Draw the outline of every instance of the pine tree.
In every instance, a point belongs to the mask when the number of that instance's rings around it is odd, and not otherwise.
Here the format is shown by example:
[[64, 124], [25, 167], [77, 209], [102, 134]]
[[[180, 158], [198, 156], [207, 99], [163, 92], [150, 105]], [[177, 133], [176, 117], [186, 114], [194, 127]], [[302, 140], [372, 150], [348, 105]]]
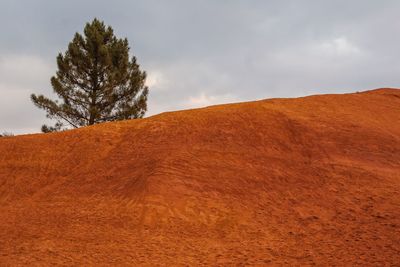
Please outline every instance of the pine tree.
[[64, 54], [60, 53], [57, 58], [58, 72], [50, 79], [54, 91], [58, 96], [60, 100], [52, 100], [42, 95], [31, 94], [31, 99], [36, 106], [46, 111], [48, 118], [57, 120], [54, 126], [42, 125], [42, 132], [56, 131], [68, 128], [74, 128], [109, 121], [142, 118], [147, 110], [148, 87], [145, 85], [146, 73], [140, 70], [135, 57], [129, 58], [129, 48], [127, 39], [119, 39], [114, 35], [113, 30], [110, 26], [105, 26], [104, 22], [94, 19], [91, 23], [87, 23], [84, 29], [84, 37], [77, 32]]

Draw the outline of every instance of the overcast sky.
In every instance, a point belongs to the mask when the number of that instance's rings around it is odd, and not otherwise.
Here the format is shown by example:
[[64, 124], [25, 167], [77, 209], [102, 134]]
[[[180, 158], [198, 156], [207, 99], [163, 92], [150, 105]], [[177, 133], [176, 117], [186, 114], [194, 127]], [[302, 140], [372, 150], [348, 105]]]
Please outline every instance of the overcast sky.
[[353, 1], [349, 0], [278, 1], [254, 0], [179, 0], [108, 1], [0, 0], [0, 132], [7, 131], [17, 134], [38, 132], [45, 121], [45, 112], [36, 108], [29, 100], [30, 93], [53, 95], [49, 80], [56, 70], [55, 58], [59, 52], [64, 52], [75, 32], [82, 32], [85, 23], [96, 17], [113, 27], [117, 37], [127, 37], [133, 54], [137, 57], [142, 69], [147, 71], [150, 90], [148, 116], [167, 111], [231, 102], [254, 100], [275, 97], [294, 97], [312, 94], [353, 92], [381, 87], [400, 87], [400, 1], [368, 0]]

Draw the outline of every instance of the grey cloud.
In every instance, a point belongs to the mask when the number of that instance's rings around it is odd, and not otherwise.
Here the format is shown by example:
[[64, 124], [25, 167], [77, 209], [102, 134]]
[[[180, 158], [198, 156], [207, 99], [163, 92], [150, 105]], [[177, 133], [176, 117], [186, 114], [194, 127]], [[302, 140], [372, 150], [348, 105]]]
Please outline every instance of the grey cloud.
[[29, 101], [29, 93], [34, 92], [51, 94], [49, 78], [55, 71], [55, 58], [58, 52], [63, 52], [76, 31], [81, 31], [85, 23], [95, 17], [102, 19], [113, 27], [118, 36], [127, 37], [140, 64], [149, 73], [150, 95], [148, 116], [165, 111], [225, 102], [240, 101], [272, 97], [291, 97], [319, 93], [341, 93], [387, 86], [398, 87], [399, 81], [400, 62], [398, 13], [400, 6], [399, 1], [343, 1], [322, 1], [316, 0], [294, 1], [216, 1], [212, 0], [198, 1], [173, 0], [169, 1], [154, 0], [132, 1], [52, 1], [48, 0], [28, 1], [6, 1], [0, 2], [0, 22], [3, 27], [0, 37], [0, 62], [10, 62], [11, 67], [0, 67], [0, 129], [20, 133], [37, 132], [45, 119], [45, 114], [34, 107]]

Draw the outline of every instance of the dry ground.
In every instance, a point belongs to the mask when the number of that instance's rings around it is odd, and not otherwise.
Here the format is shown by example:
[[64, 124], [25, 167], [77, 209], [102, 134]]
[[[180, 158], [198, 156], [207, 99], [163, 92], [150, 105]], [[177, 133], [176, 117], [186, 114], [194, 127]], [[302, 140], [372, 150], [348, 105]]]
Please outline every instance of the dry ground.
[[167, 113], [145, 119], [110, 123], [60, 133], [0, 138], [0, 266], [82, 265], [157, 266], [209, 265], [214, 266], [308, 266], [400, 266], [400, 89], [381, 89], [362, 93], [314, 96], [295, 99], [275, 99]]

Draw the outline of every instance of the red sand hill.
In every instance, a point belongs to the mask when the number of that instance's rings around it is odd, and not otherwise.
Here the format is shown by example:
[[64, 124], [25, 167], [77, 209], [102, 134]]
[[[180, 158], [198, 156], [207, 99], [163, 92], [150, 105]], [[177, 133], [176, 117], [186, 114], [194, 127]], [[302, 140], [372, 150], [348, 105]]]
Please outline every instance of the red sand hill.
[[274, 99], [252, 102], [214, 106], [200, 109], [166, 113], [144, 119], [103, 124], [59, 133], [0, 138], [0, 266], [85, 265], [181, 266], [185, 265], [256, 266], [284, 265], [297, 266], [311, 265], [330, 266], [400, 266], [400, 89], [380, 89], [356, 94], [312, 96], [294, 99]]

